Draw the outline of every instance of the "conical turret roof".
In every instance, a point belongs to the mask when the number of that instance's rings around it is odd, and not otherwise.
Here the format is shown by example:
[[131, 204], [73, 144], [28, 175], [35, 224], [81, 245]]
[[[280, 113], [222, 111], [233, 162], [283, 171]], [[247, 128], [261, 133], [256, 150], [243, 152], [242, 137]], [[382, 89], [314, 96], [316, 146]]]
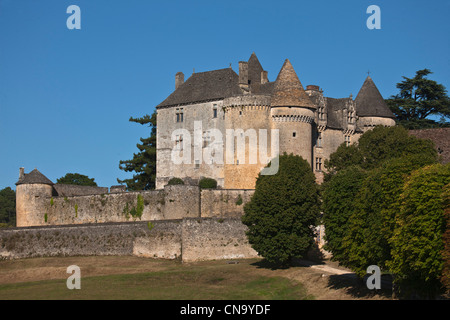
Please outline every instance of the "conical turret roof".
[[24, 174], [24, 177], [17, 182], [16, 185], [27, 184], [41, 184], [54, 185], [54, 183], [44, 176], [41, 172], [36, 169], [27, 174]]
[[273, 91], [272, 96], [272, 100], [271, 104], [273, 107], [286, 106], [316, 108], [309, 98], [304, 89], [292, 65], [288, 59], [286, 59], [276, 80]]
[[356, 112], [358, 116], [362, 117], [366, 116], [375, 117], [379, 117], [396, 118], [385, 102], [383, 98], [372, 79], [369, 75], [365, 81], [358, 94], [355, 100], [356, 106]]

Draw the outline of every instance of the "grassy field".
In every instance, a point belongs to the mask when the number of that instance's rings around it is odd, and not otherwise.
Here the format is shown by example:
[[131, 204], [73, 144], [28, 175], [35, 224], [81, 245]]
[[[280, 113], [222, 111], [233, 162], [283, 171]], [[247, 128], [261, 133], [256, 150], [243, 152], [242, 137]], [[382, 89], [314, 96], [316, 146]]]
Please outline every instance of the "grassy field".
[[[257, 260], [243, 261], [233, 264], [222, 261], [187, 264], [183, 264], [179, 262], [142, 259], [131, 257], [74, 257], [70, 258], [50, 258], [28, 259], [17, 261], [0, 261], [0, 300], [29, 299], [55, 299], [59, 300], [72, 299], [118, 299], [122, 300], [135, 299], [166, 300], [196, 299], [203, 300], [239, 300], [243, 299], [256, 300], [293, 300], [314, 299], [300, 282], [272, 273], [267, 274], [257, 267]], [[81, 290], [68, 290], [66, 284], [66, 279], [71, 275], [66, 273], [66, 268], [74, 263], [81, 268]], [[30, 281], [34, 277], [39, 281]]]

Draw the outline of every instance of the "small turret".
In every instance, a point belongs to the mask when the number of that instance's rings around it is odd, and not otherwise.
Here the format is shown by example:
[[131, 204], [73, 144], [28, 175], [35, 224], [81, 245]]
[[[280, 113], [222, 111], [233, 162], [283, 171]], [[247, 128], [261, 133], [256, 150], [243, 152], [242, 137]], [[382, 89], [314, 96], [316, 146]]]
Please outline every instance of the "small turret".
[[375, 84], [370, 76], [368, 76], [360, 90], [355, 100], [356, 108], [356, 114], [359, 118], [359, 126], [365, 131], [378, 125], [391, 126], [395, 126], [395, 117], [394, 115], [387, 105]]
[[41, 225], [45, 224], [45, 212], [36, 212], [36, 208], [42, 207], [37, 205], [38, 202], [52, 197], [53, 191], [53, 182], [51, 181], [36, 169], [27, 174], [24, 173], [24, 168], [20, 168], [19, 179], [16, 185], [16, 223], [17, 227], [21, 227]]

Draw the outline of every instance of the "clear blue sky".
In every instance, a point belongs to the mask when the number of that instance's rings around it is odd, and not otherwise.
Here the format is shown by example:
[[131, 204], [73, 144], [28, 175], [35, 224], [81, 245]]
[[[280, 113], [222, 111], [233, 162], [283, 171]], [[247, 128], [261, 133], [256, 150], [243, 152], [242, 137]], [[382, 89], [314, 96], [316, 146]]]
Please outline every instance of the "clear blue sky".
[[[264, 68], [269, 71], [269, 81], [275, 79], [285, 59], [289, 58], [304, 86], [312, 83], [322, 87], [326, 96], [338, 98], [357, 94], [369, 70], [382, 95], [386, 98], [397, 93], [396, 84], [405, 76], [412, 77], [418, 69], [429, 68], [433, 73], [430, 77], [450, 89], [450, 1], [376, 0], [317, 1], [253, 0], [228, 1], [80, 0], [0, 0], [0, 189], [8, 186], [15, 188], [20, 166], [27, 172], [37, 168], [54, 182], [69, 172], [77, 172], [94, 178], [99, 185], [108, 187], [117, 184], [116, 179], [132, 176], [118, 169], [119, 160], [131, 159], [140, 137], [149, 135], [148, 128], [128, 121], [130, 116], [137, 117], [152, 113], [155, 107], [173, 91], [176, 72], [183, 71], [188, 78], [194, 69], [199, 72], [229, 67], [230, 62], [236, 72], [239, 60], [247, 60], [254, 51]], [[81, 7], [81, 30], [70, 30], [66, 27], [67, 7], [73, 4]], [[381, 8], [381, 30], [368, 30], [366, 8], [373, 3]]]

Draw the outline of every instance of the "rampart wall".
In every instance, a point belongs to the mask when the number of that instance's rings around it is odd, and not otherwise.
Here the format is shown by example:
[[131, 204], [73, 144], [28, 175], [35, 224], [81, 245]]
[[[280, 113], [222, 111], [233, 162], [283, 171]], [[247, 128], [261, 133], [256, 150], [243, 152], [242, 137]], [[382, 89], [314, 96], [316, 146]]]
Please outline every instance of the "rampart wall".
[[159, 190], [132, 192], [121, 192], [74, 196], [33, 197], [33, 205], [24, 213], [25, 217], [20, 227], [81, 224], [119, 222], [166, 220], [187, 218], [216, 217], [226, 218], [239, 217], [244, 213], [243, 208], [245, 203], [249, 201], [255, 190], [228, 190], [224, 189], [202, 190], [197, 186], [181, 185], [172, 185]]
[[223, 259], [256, 258], [257, 254], [248, 243], [245, 233], [246, 228], [239, 219], [207, 218], [186, 218], [176, 220], [144, 221], [120, 223], [110, 223], [75, 225], [34, 227], [8, 229], [0, 230], [0, 259], [14, 259], [56, 256], [90, 256], [113, 255], [124, 256], [131, 255], [143, 257], [170, 259], [180, 259], [185, 262], [207, 260]]

